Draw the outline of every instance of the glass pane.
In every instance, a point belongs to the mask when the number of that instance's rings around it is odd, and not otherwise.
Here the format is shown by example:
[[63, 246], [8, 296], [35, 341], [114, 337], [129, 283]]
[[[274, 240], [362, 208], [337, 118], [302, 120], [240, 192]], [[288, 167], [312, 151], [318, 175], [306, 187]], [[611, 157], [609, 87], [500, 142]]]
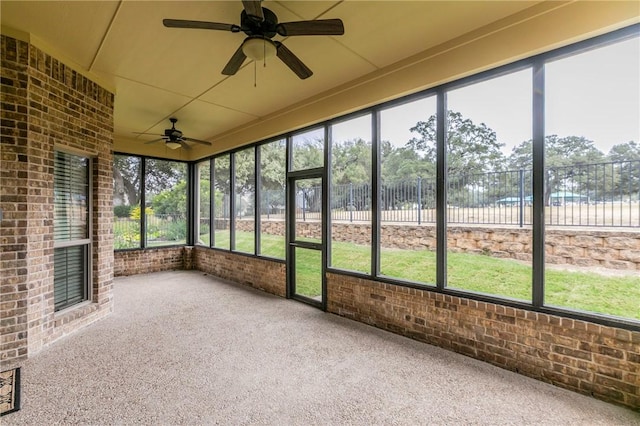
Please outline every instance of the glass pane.
[[381, 111], [381, 144], [380, 148], [381, 170], [380, 219], [381, 223], [380, 238], [380, 274], [386, 276], [422, 283], [435, 283], [436, 275], [435, 260], [436, 238], [435, 195], [435, 125], [436, 101], [435, 97], [429, 97]]
[[141, 158], [132, 156], [120, 155], [114, 155], [114, 171], [113, 182], [114, 192], [113, 197], [114, 219], [114, 250], [122, 249], [137, 248], [141, 247], [141, 231], [140, 209], [141, 187]]
[[67, 241], [88, 238], [88, 211], [89, 193], [88, 158], [62, 152], [56, 151], [54, 167], [54, 240], [59, 241]]
[[371, 268], [371, 156], [371, 115], [364, 116], [333, 125], [331, 129], [332, 140], [331, 157], [331, 240], [332, 238], [330, 261], [331, 267], [369, 273]]
[[86, 266], [86, 245], [76, 246], [54, 249], [54, 302], [56, 311], [78, 303], [86, 299], [86, 276], [85, 272]]
[[187, 167], [185, 163], [155, 159], [146, 159], [145, 194], [146, 205], [145, 209], [146, 225], [146, 239], [148, 247], [182, 244], [186, 243], [187, 225], [186, 221], [187, 201]]
[[447, 93], [447, 182], [447, 287], [460, 289], [530, 302], [532, 295], [532, 183], [531, 178], [532, 156], [532, 71], [527, 69], [467, 86]]
[[238, 152], [234, 154], [235, 162], [235, 233], [235, 250], [247, 253], [255, 253], [255, 150], [253, 147]]
[[198, 199], [197, 203], [198, 207], [198, 215], [196, 223], [197, 229], [197, 235], [196, 244], [199, 245], [210, 246], [210, 232], [211, 198], [210, 183], [211, 161], [207, 160], [197, 164], [197, 170], [196, 174], [198, 181], [197, 180]]
[[544, 199], [546, 223], [545, 305], [555, 306], [640, 320], [640, 280], [636, 233], [640, 225], [640, 54], [640, 37], [630, 39], [545, 64], [545, 99], [546, 115], [545, 156], [546, 178]]
[[226, 249], [230, 249], [230, 179], [229, 154], [214, 158], [214, 161], [214, 232], [214, 247]]
[[322, 223], [321, 219], [322, 209], [322, 187], [320, 178], [296, 180], [294, 189], [295, 193], [295, 230], [294, 239], [297, 241], [304, 241], [318, 243], [322, 243]]
[[290, 169], [294, 171], [322, 167], [324, 166], [324, 128], [319, 128], [299, 134], [294, 135], [292, 139], [292, 163]]
[[295, 247], [295, 294], [315, 299], [321, 302], [322, 292], [322, 251]]
[[260, 177], [261, 181], [260, 190], [260, 218], [261, 222], [260, 248], [259, 255], [285, 259], [286, 231], [285, 227], [286, 169], [286, 140], [281, 140], [259, 146], [260, 154]]

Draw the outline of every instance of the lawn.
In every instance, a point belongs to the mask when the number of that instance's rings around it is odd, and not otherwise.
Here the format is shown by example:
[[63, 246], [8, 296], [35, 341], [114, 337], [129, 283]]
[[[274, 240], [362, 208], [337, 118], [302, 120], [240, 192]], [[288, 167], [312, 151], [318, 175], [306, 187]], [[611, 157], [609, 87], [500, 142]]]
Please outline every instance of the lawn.
[[[580, 272], [546, 269], [545, 305], [618, 316], [623, 318], [640, 319], [640, 276], [607, 276], [597, 273]], [[458, 253], [447, 253], [447, 281], [450, 288], [530, 302], [532, 295], [532, 269], [530, 264], [508, 259], [495, 258], [485, 255]], [[431, 286], [435, 285], [436, 263], [435, 252], [424, 250], [409, 250], [382, 248], [381, 253], [381, 275]], [[367, 246], [332, 241], [331, 264], [334, 268], [366, 273], [371, 271], [371, 249]], [[321, 261], [319, 251], [297, 249], [297, 293], [310, 297], [319, 297], [321, 290], [318, 272]], [[262, 234], [261, 239], [261, 255], [284, 259], [285, 255], [284, 236]], [[237, 231], [236, 236], [236, 247], [246, 248], [250, 253], [253, 242], [253, 233]], [[216, 236], [220, 247], [228, 248], [228, 232]]]
[[[565, 271], [547, 269], [546, 274], [545, 305], [568, 308], [640, 320], [640, 276], [606, 276], [596, 273]], [[515, 260], [495, 258], [485, 255], [458, 253], [447, 253], [447, 264], [448, 287], [474, 292], [526, 301], [531, 301], [532, 266]], [[424, 250], [407, 250], [383, 248], [381, 252], [381, 275], [432, 285], [435, 281], [435, 252]], [[367, 246], [332, 241], [332, 266], [336, 268], [369, 273], [371, 249]], [[297, 255], [299, 266], [296, 274], [298, 282], [298, 292], [312, 297], [320, 294], [319, 281], [317, 270], [320, 264], [319, 253], [306, 250]], [[261, 238], [263, 254], [284, 259], [284, 237], [264, 234]], [[236, 243], [245, 238], [252, 238], [252, 234], [236, 232]]]

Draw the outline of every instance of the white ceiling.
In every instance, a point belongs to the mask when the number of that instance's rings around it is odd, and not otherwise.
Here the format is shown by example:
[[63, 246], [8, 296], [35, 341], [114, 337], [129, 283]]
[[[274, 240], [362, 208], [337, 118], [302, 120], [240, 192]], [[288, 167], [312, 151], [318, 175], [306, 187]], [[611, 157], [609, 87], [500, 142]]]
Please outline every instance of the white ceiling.
[[[305, 36], [284, 38], [276, 36], [315, 73], [312, 77], [302, 81], [275, 57], [265, 65], [247, 61], [235, 76], [224, 76], [220, 72], [244, 39], [244, 34], [209, 30], [164, 28], [162, 18], [198, 20], [240, 24], [241, 1], [17, 1], [1, 0], [1, 25], [32, 34], [44, 42], [64, 60], [70, 60], [79, 68], [107, 83], [116, 91], [115, 112], [115, 138], [133, 138], [133, 132], [148, 132], [160, 135], [170, 125], [168, 117], [179, 118], [178, 128], [188, 137], [215, 141], [216, 136], [319, 94], [532, 6], [539, 1], [264, 1], [263, 6], [275, 12], [281, 22], [316, 19], [341, 18], [346, 30], [344, 36]], [[140, 136], [136, 142], [142, 143], [155, 137]]]

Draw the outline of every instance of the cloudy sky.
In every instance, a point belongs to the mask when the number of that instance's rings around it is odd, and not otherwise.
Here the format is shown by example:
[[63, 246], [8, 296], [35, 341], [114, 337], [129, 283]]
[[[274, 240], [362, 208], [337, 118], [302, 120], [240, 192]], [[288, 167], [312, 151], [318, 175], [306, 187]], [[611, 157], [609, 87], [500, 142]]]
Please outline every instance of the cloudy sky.
[[[556, 134], [560, 136], [583, 136], [593, 141], [600, 150], [607, 153], [613, 145], [630, 141], [640, 142], [640, 38], [636, 38], [548, 63], [546, 63], [546, 134]], [[505, 144], [503, 150], [507, 155], [515, 145], [531, 138], [531, 70], [525, 70], [447, 92], [448, 108], [462, 113], [464, 117], [472, 119], [476, 124], [484, 123], [495, 131], [500, 142]], [[413, 136], [409, 130], [418, 121], [426, 119], [436, 111], [435, 96], [382, 111], [382, 140], [388, 140], [397, 145], [403, 145]], [[367, 119], [358, 119], [334, 126], [333, 132], [335, 140], [345, 140], [370, 135], [370, 125]]]

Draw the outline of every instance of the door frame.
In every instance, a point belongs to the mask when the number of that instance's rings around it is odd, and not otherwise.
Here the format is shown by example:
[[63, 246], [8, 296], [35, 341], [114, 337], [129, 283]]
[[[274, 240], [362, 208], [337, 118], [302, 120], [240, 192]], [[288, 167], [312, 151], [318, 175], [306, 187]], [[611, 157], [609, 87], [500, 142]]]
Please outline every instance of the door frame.
[[[294, 299], [317, 307], [326, 312], [327, 306], [326, 266], [327, 264], [327, 199], [327, 181], [324, 167], [289, 172], [287, 173], [286, 194], [286, 269], [287, 273], [286, 280], [286, 297], [290, 299]], [[306, 179], [320, 179], [321, 183], [321, 210], [320, 214], [321, 226], [321, 243], [308, 242], [295, 240], [296, 209], [296, 196], [295, 185], [296, 181]], [[301, 295], [296, 294], [295, 289], [295, 251], [296, 247], [321, 251], [321, 299], [320, 301]]]

